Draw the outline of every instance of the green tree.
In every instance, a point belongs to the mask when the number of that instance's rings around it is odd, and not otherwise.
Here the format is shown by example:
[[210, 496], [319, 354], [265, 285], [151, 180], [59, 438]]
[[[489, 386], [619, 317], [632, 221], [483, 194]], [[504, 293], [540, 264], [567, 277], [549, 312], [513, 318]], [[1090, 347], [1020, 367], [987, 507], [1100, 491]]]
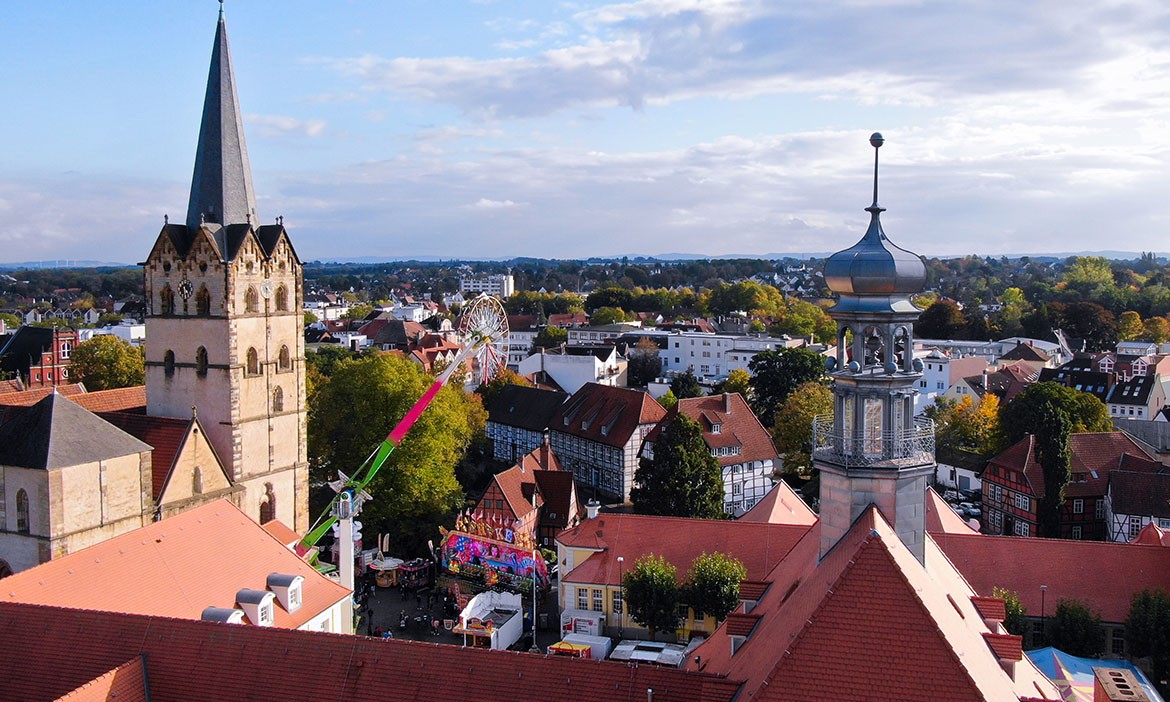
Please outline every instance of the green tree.
[[124, 320], [123, 315], [112, 313], [103, 313], [98, 317], [97, 326], [100, 327], [117, 325]]
[[72, 352], [70, 359], [70, 370], [72, 379], [85, 385], [87, 390], [94, 391], [140, 385], [144, 384], [144, 356], [143, 349], [132, 345], [118, 337], [111, 335], [98, 335], [89, 340], [78, 344]]
[[748, 366], [752, 374], [753, 408], [764, 427], [773, 427], [775, 411], [797, 387], [806, 382], [820, 380], [825, 377], [823, 358], [815, 352], [800, 348], [783, 348], [774, 350], [766, 350], [756, 354]]
[[1005, 604], [1005, 618], [1003, 624], [1009, 633], [1023, 636], [1029, 625], [1025, 609], [1016, 593], [997, 586], [993, 590], [992, 596], [1003, 599]]
[[715, 519], [723, 517], [723, 487], [722, 474], [718, 462], [703, 439], [700, 424], [679, 413], [661, 430], [657, 439], [652, 445], [652, 458], [642, 458], [634, 476], [635, 483], [629, 496], [637, 513], [659, 515]]
[[721, 621], [738, 606], [740, 583], [747, 577], [747, 571], [742, 562], [735, 558], [718, 552], [708, 554], [704, 552], [693, 561], [686, 585], [683, 590], [683, 599], [695, 611], [697, 616], [709, 614]]
[[1133, 595], [1131, 607], [1125, 626], [1125, 635], [1131, 658], [1147, 657], [1151, 659], [1153, 679], [1160, 687], [1170, 673], [1170, 595], [1163, 589], [1147, 590]]
[[[375, 498], [364, 507], [363, 519], [371, 533], [388, 532], [395, 535], [395, 544], [406, 553], [419, 553], [427, 538], [432, 538], [438, 523], [463, 504], [463, 496], [453, 470], [474, 437], [482, 433], [486, 416], [479, 398], [449, 384], [441, 390], [366, 490]], [[308, 438], [311, 478], [316, 482], [335, 479], [338, 470], [352, 476], [383, 439], [434, 382], [415, 362], [390, 354], [376, 354], [368, 357], [338, 362], [330, 378], [318, 389], [308, 409]]]
[[1112, 286], [1114, 282], [1111, 264], [1108, 259], [1101, 257], [1073, 257], [1067, 260], [1062, 280], [1065, 284], [1087, 290], [1102, 286]]
[[643, 387], [660, 376], [662, 369], [662, 362], [658, 345], [648, 337], [641, 337], [635, 347], [628, 352], [628, 385], [632, 387]]
[[729, 393], [738, 393], [750, 401], [752, 392], [751, 381], [751, 375], [745, 369], [734, 369], [730, 373], [727, 379], [723, 384], [722, 388], [722, 392]]
[[1160, 344], [1170, 339], [1170, 322], [1164, 317], [1149, 317], [1144, 322], [1144, 336], [1155, 343]]
[[662, 407], [669, 410], [677, 406], [678, 398], [669, 390], [657, 399], [657, 400]]
[[677, 399], [684, 399], [703, 396], [704, 393], [698, 379], [693, 370], [688, 368], [685, 372], [677, 375], [672, 380], [670, 386], [670, 390]]
[[363, 319], [371, 313], [374, 309], [372, 305], [364, 303], [360, 303], [351, 306], [346, 313], [341, 316], [345, 319], [358, 320]]
[[315, 323], [319, 321], [318, 317], [312, 312], [306, 310], [303, 314], [304, 322], [304, 326], [308, 326]]
[[1087, 605], [1075, 600], [1061, 599], [1057, 605], [1055, 613], [1047, 622], [1045, 633], [1050, 645], [1074, 656], [1087, 657], [1096, 657], [1104, 651], [1104, 633], [1099, 616], [1091, 611]]
[[775, 412], [773, 434], [774, 442], [783, 462], [783, 474], [791, 476], [806, 476], [810, 473], [812, 464], [813, 421], [816, 416], [831, 413], [833, 409], [833, 391], [819, 381], [809, 381], [798, 386]]
[[656, 633], [661, 630], [674, 631], [680, 623], [678, 608], [681, 600], [676, 568], [660, 556], [650, 554], [638, 559], [632, 569], [623, 575], [623, 599], [633, 621], [647, 628], [650, 639], [654, 640]]
[[590, 325], [595, 326], [600, 326], [624, 322], [628, 321], [628, 315], [623, 309], [615, 307], [600, 307], [593, 312], [590, 316]]
[[539, 331], [533, 342], [533, 351], [541, 348], [548, 349], [559, 348], [563, 343], [567, 343], [568, 333], [565, 329], [553, 326], [547, 326]]
[[1107, 407], [1093, 395], [1052, 382], [1046, 381], [1031, 384], [1011, 401], [1000, 406], [999, 415], [1000, 439], [996, 450], [1004, 450], [1028, 434], [1037, 434], [1041, 431], [1044, 418], [1040, 414], [1049, 404], [1058, 407], [1069, 417], [1071, 433], [1105, 432], [1114, 430]]
[[0, 313], [0, 321], [6, 329], [12, 331], [18, 328], [22, 325], [22, 321], [20, 317], [15, 314], [4, 312]]
[[483, 398], [485, 403], [492, 398], [506, 386], [511, 385], [516, 385], [526, 387], [532, 387], [533, 383], [526, 378], [511, 370], [506, 368], [501, 370], [487, 383], [481, 383], [474, 391]]
[[315, 353], [307, 352], [305, 356], [307, 365], [317, 370], [326, 378], [330, 377], [340, 362], [346, 360], [353, 360], [360, 357], [359, 353], [339, 344], [320, 346]]

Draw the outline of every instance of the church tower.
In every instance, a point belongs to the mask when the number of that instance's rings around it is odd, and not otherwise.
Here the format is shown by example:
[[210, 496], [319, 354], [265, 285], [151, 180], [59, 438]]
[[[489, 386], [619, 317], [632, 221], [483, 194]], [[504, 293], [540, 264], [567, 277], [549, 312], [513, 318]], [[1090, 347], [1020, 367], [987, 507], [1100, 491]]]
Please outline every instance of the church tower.
[[923, 364], [913, 358], [913, 323], [921, 313], [909, 297], [923, 289], [926, 281], [926, 265], [918, 255], [893, 245], [881, 229], [877, 182], [878, 151], [884, 140], [879, 133], [869, 139], [875, 149], [874, 194], [869, 227], [862, 239], [850, 248], [836, 253], [825, 263], [824, 274], [828, 287], [839, 295], [839, 302], [828, 312], [837, 324], [837, 356], [826, 360], [834, 391], [834, 415], [830, 418], [818, 418], [814, 427], [814, 464], [820, 471], [821, 557], [826, 554], [870, 503], [876, 505], [920, 563], [925, 555], [925, 491], [929, 477], [935, 471], [933, 422], [912, 413]]
[[272, 225], [259, 226], [224, 17], [221, 8], [215, 37], [186, 220], [184, 224], [165, 223], [144, 265], [147, 316], [146, 371], [147, 413], [152, 416], [188, 417], [195, 411], [219, 457], [235, 481], [246, 488], [243, 509], [262, 522], [276, 517], [298, 531], [309, 527], [302, 267], [280, 218]]

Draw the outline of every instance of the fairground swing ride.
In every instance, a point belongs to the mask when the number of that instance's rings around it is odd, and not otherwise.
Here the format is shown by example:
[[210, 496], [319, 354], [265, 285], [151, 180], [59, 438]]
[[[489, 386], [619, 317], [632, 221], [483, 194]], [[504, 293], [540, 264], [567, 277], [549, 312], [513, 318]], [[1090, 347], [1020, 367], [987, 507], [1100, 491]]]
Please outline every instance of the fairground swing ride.
[[496, 298], [482, 294], [468, 303], [457, 323], [457, 330], [463, 347], [448, 366], [351, 477], [339, 471], [338, 479], [327, 483], [337, 493], [298, 545], [298, 550], [311, 562], [317, 562], [317, 543], [337, 524], [338, 566], [341, 584], [351, 590], [354, 586], [354, 519], [364, 503], [372, 498], [366, 489], [394, 450], [401, 442], [441, 389], [468, 359], [476, 359], [476, 377], [482, 382], [488, 382], [506, 362], [508, 329], [507, 317], [501, 304]]

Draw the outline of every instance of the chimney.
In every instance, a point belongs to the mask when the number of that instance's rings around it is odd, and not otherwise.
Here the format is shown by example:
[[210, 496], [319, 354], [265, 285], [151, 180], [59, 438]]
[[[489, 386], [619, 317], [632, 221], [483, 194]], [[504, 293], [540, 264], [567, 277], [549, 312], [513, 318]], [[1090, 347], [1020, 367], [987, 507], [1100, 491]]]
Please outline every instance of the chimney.
[[1145, 693], [1141, 685], [1137, 680], [1132, 671], [1125, 669], [1094, 667], [1094, 689], [1093, 702], [1149, 702], [1149, 698]]
[[592, 498], [586, 503], [587, 519], [594, 519], [598, 516], [601, 505], [597, 500]]
[[725, 414], [731, 414], [732, 412], [731, 402], [730, 398], [730, 394], [725, 392], [723, 395], [723, 405]]

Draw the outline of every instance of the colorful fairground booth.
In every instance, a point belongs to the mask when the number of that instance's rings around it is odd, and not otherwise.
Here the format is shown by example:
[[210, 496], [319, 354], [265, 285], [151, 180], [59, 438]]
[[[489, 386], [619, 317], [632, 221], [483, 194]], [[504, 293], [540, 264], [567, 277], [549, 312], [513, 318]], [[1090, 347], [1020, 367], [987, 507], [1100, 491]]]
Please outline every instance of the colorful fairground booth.
[[451, 531], [442, 530], [442, 566], [447, 573], [489, 589], [504, 589], [527, 594], [535, 589], [544, 590], [548, 585], [547, 566], [532, 535], [494, 518], [480, 515], [462, 514], [456, 521], [455, 529]]

